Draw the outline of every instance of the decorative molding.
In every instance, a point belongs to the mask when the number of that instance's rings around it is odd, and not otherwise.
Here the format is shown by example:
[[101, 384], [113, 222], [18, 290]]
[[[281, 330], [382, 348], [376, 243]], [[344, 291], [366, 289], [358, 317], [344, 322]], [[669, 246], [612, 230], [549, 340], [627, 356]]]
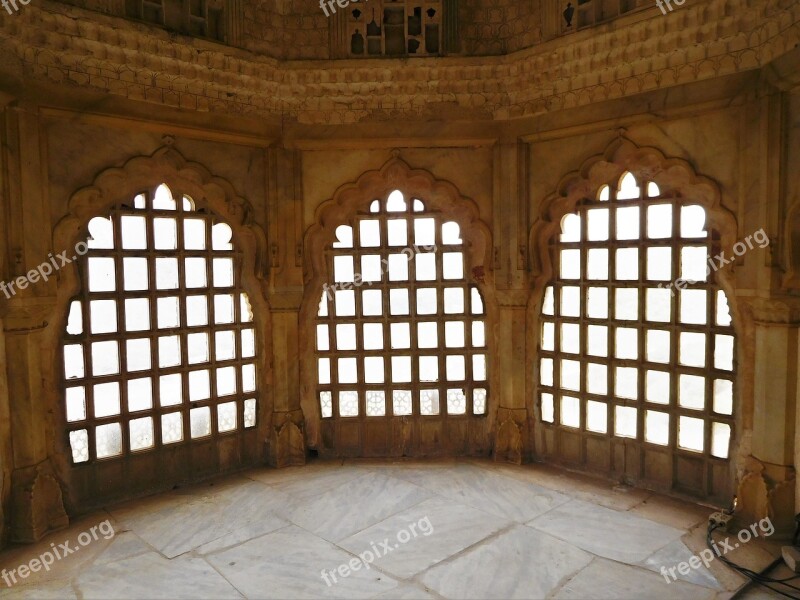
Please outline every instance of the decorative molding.
[[507, 56], [463, 59], [457, 57], [411, 63], [401, 59], [382, 59], [380, 69], [371, 61], [314, 62], [292, 61], [281, 63], [237, 49], [190, 45], [110, 18], [81, 19], [62, 8], [30, 6], [13, 18], [0, 21], [1, 70], [22, 95], [32, 81], [79, 86], [135, 100], [193, 110], [232, 114], [277, 115], [304, 123], [349, 123], [406, 118], [468, 118], [503, 120], [561, 110], [760, 68], [793, 49], [800, 41], [800, 4], [771, 0], [750, 1], [742, 0], [712, 0], [708, 3], [684, 7], [670, 19], [658, 14], [634, 23], [599, 27], [586, 33], [557, 38]]

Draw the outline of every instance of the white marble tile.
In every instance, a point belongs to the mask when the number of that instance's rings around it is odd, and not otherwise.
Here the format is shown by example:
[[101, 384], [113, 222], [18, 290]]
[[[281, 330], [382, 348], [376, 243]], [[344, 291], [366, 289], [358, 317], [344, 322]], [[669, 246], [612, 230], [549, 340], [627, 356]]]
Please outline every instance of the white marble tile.
[[269, 514], [257, 520], [250, 521], [227, 534], [202, 545], [194, 550], [201, 555], [207, 554], [231, 547], [260, 536], [277, 530], [289, 525], [289, 522], [275, 515]]
[[577, 500], [573, 500], [531, 521], [527, 525], [543, 531], [599, 556], [631, 564], [639, 563], [655, 552], [683, 535], [684, 531], [641, 518], [628, 512], [622, 512]]
[[125, 531], [116, 534], [111, 542], [98, 556], [93, 563], [95, 566], [110, 563], [153, 551], [153, 548], [147, 544], [131, 531]]
[[[255, 482], [245, 479], [238, 485], [226, 486], [207, 491], [204, 495], [198, 494], [186, 494], [172, 497], [163, 505], [157, 505], [148, 510], [128, 510], [118, 514], [114, 508], [110, 511], [141, 538], [170, 559], [228, 534], [253, 521], [273, 519], [276, 510], [286, 508], [290, 503], [288, 496], [278, 491], [269, 489]], [[176, 504], [176, 498], [181, 498], [182, 502]], [[276, 528], [283, 523], [275, 523]]]
[[[375, 563], [380, 569], [400, 578], [408, 578], [480, 541], [495, 532], [508, 526], [511, 522], [444, 498], [433, 498], [392, 516], [385, 520], [337, 543], [342, 547], [357, 555], [368, 552], [376, 556]], [[387, 542], [391, 551], [387, 552], [381, 542]]]
[[374, 597], [377, 600], [432, 600], [436, 597], [422, 587], [409, 583], [401, 583], [398, 587]]
[[568, 501], [569, 497], [535, 484], [525, 482], [503, 475], [497, 474], [470, 464], [459, 464], [447, 469], [409, 468], [398, 471], [397, 476], [417, 484], [435, 493], [500, 517], [523, 523]]
[[712, 600], [718, 593], [713, 590], [681, 581], [667, 583], [663, 577], [649, 571], [603, 559], [595, 559], [591, 564], [566, 583], [553, 597], [560, 600], [631, 600]]
[[247, 474], [248, 477], [289, 495], [294, 498], [302, 498], [321, 495], [332, 489], [360, 476], [364, 475], [364, 469], [349, 466], [343, 466], [335, 462], [327, 462], [298, 467], [291, 467], [284, 469], [262, 469]]
[[536, 530], [516, 524], [512, 529], [473, 547], [452, 559], [439, 564], [422, 574], [418, 579], [427, 587], [446, 598], [517, 599], [544, 598], [562, 582], [588, 564], [592, 559], [591, 555], [575, 547]]
[[207, 598], [221, 599], [242, 598], [242, 595], [203, 559], [189, 556], [167, 559], [155, 552], [87, 569], [76, 578], [75, 584], [84, 600], [147, 599], [162, 599], [169, 600]]
[[[641, 566], [660, 574], [662, 567], [669, 569], [676, 566], [682, 562], [688, 562], [695, 554], [680, 540], [676, 540], [662, 548], [640, 563]], [[699, 568], [690, 570], [688, 575], [681, 575], [676, 568], [673, 572], [678, 579], [698, 585], [722, 591], [723, 587], [708, 569], [701, 564]]]
[[[224, 551], [207, 555], [207, 560], [248, 598], [310, 599], [323, 598], [371, 598], [396, 588], [397, 582], [391, 577], [376, 570], [360, 568], [344, 578], [337, 572], [334, 580], [329, 573], [354, 559], [353, 555], [314, 535], [295, 526], [289, 527], [254, 539]], [[322, 577], [323, 569], [328, 575], [329, 586]]]
[[281, 514], [294, 523], [330, 541], [338, 541], [383, 520], [389, 516], [421, 502], [432, 495], [420, 487], [399, 479], [376, 473], [368, 472], [359, 477], [330, 490], [322, 496], [307, 498], [298, 502]]

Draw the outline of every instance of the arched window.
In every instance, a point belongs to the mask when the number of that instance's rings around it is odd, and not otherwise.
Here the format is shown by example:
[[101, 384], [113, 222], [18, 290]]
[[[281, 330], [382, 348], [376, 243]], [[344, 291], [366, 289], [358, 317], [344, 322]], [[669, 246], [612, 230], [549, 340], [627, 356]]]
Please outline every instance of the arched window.
[[207, 210], [197, 208], [190, 197], [172, 193], [165, 184], [113, 207], [110, 217], [96, 217], [89, 222], [88, 250], [78, 261], [82, 290], [70, 305], [63, 345], [65, 385], [65, 413], [73, 463], [89, 463], [202, 439], [231, 435], [256, 425], [256, 342], [252, 311], [240, 283], [241, 257], [231, 243], [232, 230]]
[[476, 287], [468, 283], [464, 247], [458, 223], [445, 221], [440, 214], [428, 211], [423, 202], [395, 190], [385, 198], [372, 201], [369, 212], [359, 214], [351, 223], [337, 228], [338, 241], [329, 248], [328, 271], [332, 280], [323, 286], [316, 331], [318, 397], [322, 418], [350, 420], [398, 417], [422, 417], [462, 418], [486, 415], [488, 387], [484, 300]]
[[624, 173], [619, 181], [601, 187], [595, 199], [586, 199], [562, 220], [560, 238], [552, 240], [551, 253], [554, 275], [544, 294], [539, 352], [539, 414], [544, 426], [557, 431], [547, 452], [561, 459], [618, 472], [626, 472], [631, 454], [625, 451], [614, 455], [613, 447], [636, 445], [643, 453], [633, 468], [637, 477], [693, 492], [708, 494], [713, 467], [727, 462], [733, 429], [734, 333], [725, 293], [719, 288], [712, 257], [719, 252], [716, 234], [706, 229], [706, 209], [686, 202], [676, 193], [662, 194], [655, 182], [639, 181], [630, 173]]

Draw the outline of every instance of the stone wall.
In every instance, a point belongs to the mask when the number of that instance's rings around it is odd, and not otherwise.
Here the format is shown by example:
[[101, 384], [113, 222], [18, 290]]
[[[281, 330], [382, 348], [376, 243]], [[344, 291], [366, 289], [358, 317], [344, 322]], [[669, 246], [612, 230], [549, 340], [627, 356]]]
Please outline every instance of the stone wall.
[[[494, 449], [497, 460], [526, 461], [536, 457], [533, 369], [539, 310], [532, 301], [536, 274], [532, 236], [548, 197], [559, 193], [560, 181], [617, 142], [657, 149], [666, 159], [683, 161], [718, 185], [722, 203], [735, 217], [740, 236], [763, 226], [773, 241], [768, 252], [748, 258], [730, 271], [731, 289], [740, 308], [739, 421], [733, 466], [746, 512], [790, 519], [795, 509], [796, 390], [787, 374], [798, 372], [796, 342], [800, 311], [795, 294], [799, 251], [797, 162], [800, 145], [799, 56], [800, 5], [780, 0], [715, 0], [696, 7], [684, 6], [669, 16], [641, 17], [546, 42], [504, 57], [278, 63], [267, 48], [295, 35], [253, 26], [248, 43], [259, 53], [171, 37], [165, 32], [43, 1], [0, 21], [3, 185], [0, 194], [0, 281], [21, 275], [58, 247], [66, 216], [75, 235], [88, 208], [69, 200], [109, 168], [123, 169], [134, 158], [155, 161], [154, 178], [163, 176], [170, 164], [198, 163], [252, 205], [251, 224], [266, 235], [265, 263], [254, 288], [271, 320], [263, 343], [271, 349], [268, 401], [262, 403], [264, 427], [252, 462], [303, 463], [310, 415], [303, 412], [301, 308], [310, 289], [306, 236], [337, 189], [397, 158], [455, 187], [474, 203], [494, 242], [489, 263], [497, 309], [493, 330]], [[70, 279], [66, 273], [8, 300], [0, 296], [0, 360], [0, 460], [5, 538], [34, 539], [96, 503], [66, 460], [55, 353]], [[522, 8], [492, 3], [464, 5], [498, 28], [464, 34], [476, 53], [502, 54], [539, 39], [540, 33], [513, 23], [530, 22]], [[310, 9], [300, 18], [293, 0], [275, 4], [270, 18], [308, 32], [307, 46], [323, 57], [323, 26]], [[176, 483], [167, 476], [118, 495], [153, 492]], [[785, 361], [766, 361], [759, 348], [780, 348]], [[493, 45], [495, 31], [506, 41]]]

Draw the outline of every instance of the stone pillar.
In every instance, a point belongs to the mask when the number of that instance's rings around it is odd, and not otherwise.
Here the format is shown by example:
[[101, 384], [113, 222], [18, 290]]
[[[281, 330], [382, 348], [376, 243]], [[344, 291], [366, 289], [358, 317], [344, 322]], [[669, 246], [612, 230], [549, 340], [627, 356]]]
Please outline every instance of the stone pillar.
[[[750, 304], [748, 310], [753, 316], [752, 399], [752, 422], [749, 428], [747, 402], [742, 401], [743, 427], [745, 438], [742, 442], [744, 453], [743, 472], [740, 478], [737, 494], [739, 503], [737, 513], [740, 524], [745, 526], [769, 516], [776, 528], [777, 535], [790, 536], [794, 530], [794, 516], [797, 511], [795, 467], [797, 450], [800, 446], [797, 408], [800, 347], [800, 305], [793, 306], [779, 301], [758, 301]], [[739, 380], [747, 382], [750, 369], [745, 363]], [[739, 395], [743, 401], [748, 396], [745, 384]], [[745, 453], [749, 441], [750, 455]], [[743, 342], [748, 343], [749, 335]]]
[[[49, 410], [42, 393], [46, 385], [54, 385], [42, 374], [53, 371], [43, 367], [42, 336], [55, 307], [55, 279], [27, 284], [23, 290], [19, 285], [5, 302], [3, 323], [9, 403], [8, 416], [13, 462], [10, 493], [3, 497], [10, 515], [8, 537], [9, 541], [30, 542], [38, 540], [49, 531], [66, 526], [68, 522], [59, 485], [49, 455], [48, 436]], [[5, 232], [5, 264], [2, 270], [5, 281], [17, 280], [46, 260], [52, 248], [51, 228], [41, 226], [51, 222], [42, 175], [43, 169], [42, 140], [38, 110], [35, 106], [19, 105], [4, 111], [2, 134], [6, 186], [3, 199], [6, 209]]]
[[528, 287], [527, 242], [529, 225], [528, 204], [528, 145], [512, 139], [500, 144], [495, 148], [494, 160], [495, 186], [493, 229], [494, 245], [494, 278], [497, 290], [496, 322], [494, 326], [495, 362], [495, 394], [499, 400], [495, 430], [494, 460], [519, 464], [533, 458], [533, 444], [527, 374], [529, 370], [527, 351], [528, 331], [526, 320], [529, 291]]
[[278, 467], [304, 464], [306, 459], [305, 426], [303, 413], [300, 404], [299, 335], [299, 313], [303, 295], [302, 250], [302, 197], [299, 153], [280, 149], [271, 149], [268, 154], [269, 199], [270, 213], [269, 217], [270, 267], [269, 300], [272, 313], [273, 401], [273, 420], [269, 443], [269, 460], [272, 465]]

